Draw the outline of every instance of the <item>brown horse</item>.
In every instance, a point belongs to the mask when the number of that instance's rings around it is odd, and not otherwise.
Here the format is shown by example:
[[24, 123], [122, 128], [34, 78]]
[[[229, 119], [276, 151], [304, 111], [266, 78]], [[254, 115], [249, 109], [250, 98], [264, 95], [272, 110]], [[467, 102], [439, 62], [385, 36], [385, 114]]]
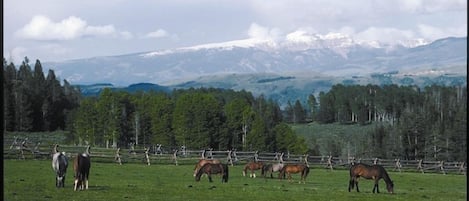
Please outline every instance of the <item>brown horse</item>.
[[80, 189], [81, 190], [88, 189], [88, 182], [90, 167], [91, 164], [89, 155], [85, 153], [81, 154], [79, 154], [75, 157], [73, 166], [75, 174], [74, 190]]
[[209, 181], [209, 182], [213, 182], [212, 179], [211, 175], [214, 174], [221, 174], [222, 176], [222, 183], [224, 182], [228, 182], [228, 175], [229, 177], [228, 170], [228, 166], [229, 165], [217, 163], [219, 164], [212, 164], [208, 163], [204, 165], [197, 171], [195, 178], [196, 182], [200, 181], [200, 177], [204, 174], [207, 174]]
[[385, 181], [387, 188], [388, 193], [393, 193], [393, 189], [394, 185], [388, 174], [384, 168], [382, 166], [378, 165], [368, 165], [360, 163], [357, 163], [350, 168], [350, 174], [349, 189], [348, 187], [349, 192], [353, 189], [356, 184], [356, 189], [359, 193], [358, 182], [359, 177], [362, 177], [366, 179], [373, 179], [375, 183], [373, 189], [373, 193], [377, 192], [378, 194], [379, 192], [378, 184], [380, 179], [382, 179]]
[[306, 178], [309, 173], [310, 169], [308, 165], [304, 164], [286, 164], [282, 169], [279, 174], [279, 179], [284, 179], [286, 174], [290, 182], [292, 181], [292, 177], [291, 174], [301, 173], [301, 177], [299, 183], [303, 182], [304, 184], [306, 179]]
[[194, 172], [193, 176], [195, 177], [199, 169], [206, 164], [220, 164], [220, 161], [215, 159], [209, 160], [211, 159], [200, 159], [202, 160], [198, 160], [200, 161], [195, 165]]
[[246, 173], [248, 169], [251, 171], [250, 176], [251, 177], [255, 178], [256, 177], [255, 172], [255, 170], [262, 170], [262, 169], [264, 165], [264, 163], [260, 162], [251, 162], [247, 163], [244, 167], [243, 172], [243, 176], [246, 176]]

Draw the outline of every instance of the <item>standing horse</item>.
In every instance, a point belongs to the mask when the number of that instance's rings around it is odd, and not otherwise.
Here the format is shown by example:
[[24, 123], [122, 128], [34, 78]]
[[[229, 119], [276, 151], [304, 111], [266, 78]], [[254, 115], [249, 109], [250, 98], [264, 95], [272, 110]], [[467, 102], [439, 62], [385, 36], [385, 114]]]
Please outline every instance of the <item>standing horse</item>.
[[68, 162], [65, 152], [58, 152], [57, 147], [59, 146], [57, 145], [54, 146], [52, 161], [52, 167], [56, 174], [56, 186], [57, 188], [64, 187], [65, 182], [65, 178], [66, 172], [68, 166]]
[[208, 159], [200, 159], [202, 160], [198, 160], [200, 161], [195, 165], [194, 172], [193, 176], [195, 177], [199, 169], [205, 165], [206, 164], [220, 164], [220, 161], [215, 159], [210, 160]]
[[368, 165], [360, 163], [357, 163], [350, 168], [350, 174], [349, 189], [348, 187], [349, 192], [353, 189], [356, 184], [356, 189], [359, 193], [358, 182], [359, 177], [362, 177], [366, 179], [373, 179], [375, 183], [373, 189], [373, 193], [377, 192], [378, 193], [379, 193], [379, 189], [378, 184], [380, 179], [383, 179], [385, 181], [387, 188], [388, 193], [393, 193], [393, 189], [394, 185], [388, 174], [384, 168], [382, 166], [378, 165]]
[[228, 165], [224, 164], [219, 164], [221, 163], [215, 164], [208, 163], [204, 165], [197, 171], [195, 181], [200, 181], [200, 177], [204, 174], [207, 174], [209, 181], [209, 182], [213, 182], [212, 179], [211, 175], [214, 174], [221, 174], [222, 176], [222, 183], [224, 182], [228, 182], [228, 175], [229, 177], [228, 169]]
[[264, 163], [260, 162], [251, 162], [247, 163], [244, 167], [243, 172], [243, 176], [247, 176], [246, 175], [247, 170], [250, 170], [251, 174], [250, 172], [250, 177], [254, 178], [256, 177], [255, 172], [255, 170], [262, 170], [262, 169], [264, 165]]
[[273, 172], [280, 172], [282, 169], [284, 165], [283, 163], [279, 163], [275, 164], [270, 164], [264, 165], [262, 169], [261, 174], [264, 177], [266, 177], [267, 174], [270, 173], [270, 177], [273, 178]]
[[88, 189], [88, 182], [90, 167], [91, 165], [89, 151], [89, 146], [88, 146], [85, 153], [81, 154], [79, 154], [75, 157], [74, 164], [75, 177], [74, 188], [75, 192], [79, 187], [80, 190], [87, 189]]
[[309, 173], [310, 170], [308, 165], [306, 164], [286, 164], [282, 169], [279, 174], [279, 179], [284, 179], [286, 174], [290, 182], [292, 181], [292, 177], [291, 174], [301, 173], [301, 177], [299, 183], [303, 182], [304, 184], [306, 179], [306, 178]]

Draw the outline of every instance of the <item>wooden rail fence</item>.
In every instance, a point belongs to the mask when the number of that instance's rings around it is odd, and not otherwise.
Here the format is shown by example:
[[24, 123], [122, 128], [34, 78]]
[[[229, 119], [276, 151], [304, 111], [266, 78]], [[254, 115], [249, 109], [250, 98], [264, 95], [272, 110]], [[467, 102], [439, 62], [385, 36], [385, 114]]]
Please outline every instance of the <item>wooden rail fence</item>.
[[[374, 158], [361, 158], [347, 157], [349, 158], [326, 156], [319, 156], [297, 155], [281, 153], [269, 153], [253, 151], [243, 151], [229, 150], [225, 151], [203, 150], [197, 150], [175, 149], [170, 152], [157, 152], [153, 151], [149, 148], [138, 149], [104, 148], [92, 147], [90, 153], [93, 161], [115, 163], [121, 165], [128, 163], [141, 163], [146, 165], [159, 164], [172, 164], [176, 165], [185, 164], [195, 164], [198, 160], [203, 158], [212, 159], [218, 159], [231, 165], [244, 164], [250, 161], [261, 161], [269, 163], [274, 163], [282, 161], [284, 163], [302, 163], [306, 162], [311, 166], [318, 168], [325, 168], [332, 171], [335, 169], [346, 169], [352, 164], [360, 162], [370, 164], [379, 164], [392, 171], [400, 172], [402, 171], [411, 172], [453, 174], [466, 174], [467, 168], [466, 162], [459, 162], [416, 160], [386, 159]], [[22, 160], [29, 159], [50, 159], [52, 151], [53, 145], [46, 145], [39, 143], [34, 144], [26, 143], [26, 140], [17, 140], [10, 145], [4, 144], [4, 159], [18, 159]], [[64, 152], [70, 158], [86, 150], [86, 146], [75, 146], [59, 145], [59, 151]]]

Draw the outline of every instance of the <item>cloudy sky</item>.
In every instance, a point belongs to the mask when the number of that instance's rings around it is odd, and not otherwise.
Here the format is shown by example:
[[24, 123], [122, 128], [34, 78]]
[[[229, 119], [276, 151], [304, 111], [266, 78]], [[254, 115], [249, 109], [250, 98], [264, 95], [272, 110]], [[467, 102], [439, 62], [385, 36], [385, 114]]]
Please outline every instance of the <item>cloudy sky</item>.
[[168, 1], [146, 0], [108, 0], [104, 1], [94, 0], [43, 0], [39, 1], [23, 0], [4, 0], [4, 36], [3, 56], [8, 60], [19, 64], [26, 55], [30, 60], [55, 61], [102, 56], [108, 56], [167, 49], [259, 37], [281, 38], [291, 33], [297, 32], [312, 34], [344, 33], [356, 40], [376, 40], [389, 43], [401, 40], [424, 39], [429, 41], [450, 36], [467, 36], [467, 0], [355, 0], [351, 1], [335, 0], [172, 0]]

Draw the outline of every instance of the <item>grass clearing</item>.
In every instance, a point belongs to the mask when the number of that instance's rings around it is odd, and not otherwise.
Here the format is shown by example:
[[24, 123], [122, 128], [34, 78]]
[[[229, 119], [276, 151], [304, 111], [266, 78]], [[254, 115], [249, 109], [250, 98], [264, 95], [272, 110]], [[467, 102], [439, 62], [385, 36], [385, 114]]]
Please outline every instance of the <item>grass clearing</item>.
[[306, 184], [298, 184], [299, 175], [293, 175], [295, 182], [291, 183], [285, 180], [259, 178], [260, 172], [257, 172], [257, 178], [242, 177], [242, 165], [230, 166], [228, 183], [221, 183], [221, 176], [214, 176], [214, 183], [209, 183], [207, 178], [203, 177], [199, 183], [194, 181], [192, 165], [156, 165], [148, 166], [141, 164], [125, 164], [121, 166], [114, 163], [106, 163], [92, 162], [90, 173], [90, 190], [73, 192], [73, 167], [69, 165], [64, 189], [56, 189], [55, 184], [55, 174], [51, 167], [51, 160], [4, 160], [4, 200], [145, 200], [254, 200], [258, 201], [267, 200], [355, 200], [359, 201], [400, 200], [434, 200], [449, 201], [466, 200], [467, 196], [466, 176], [460, 175], [450, 175], [389, 172], [390, 176], [395, 184], [395, 194], [387, 194], [384, 181], [380, 181], [380, 194], [372, 194], [373, 182], [370, 180], [360, 180], [359, 185], [361, 192], [348, 192], [348, 171], [342, 170], [331, 171], [313, 167], [308, 175]]

